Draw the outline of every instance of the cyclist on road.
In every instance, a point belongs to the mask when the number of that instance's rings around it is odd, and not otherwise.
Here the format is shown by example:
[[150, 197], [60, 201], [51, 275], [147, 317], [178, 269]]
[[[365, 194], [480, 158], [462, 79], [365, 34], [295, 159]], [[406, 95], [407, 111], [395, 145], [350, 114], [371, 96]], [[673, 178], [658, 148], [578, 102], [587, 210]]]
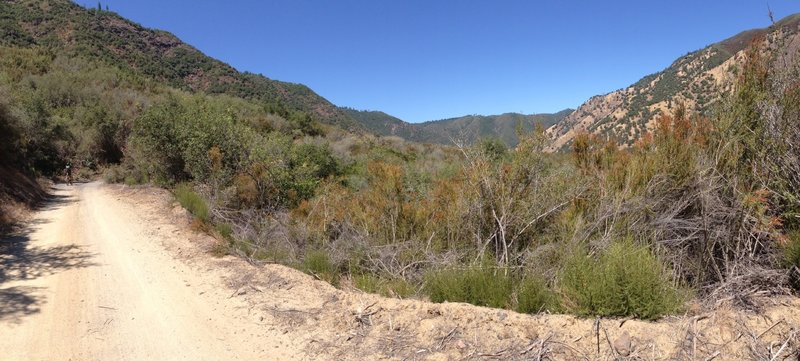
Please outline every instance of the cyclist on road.
[[65, 170], [66, 178], [67, 185], [72, 185], [72, 168], [70, 163], [69, 162], [66, 166]]

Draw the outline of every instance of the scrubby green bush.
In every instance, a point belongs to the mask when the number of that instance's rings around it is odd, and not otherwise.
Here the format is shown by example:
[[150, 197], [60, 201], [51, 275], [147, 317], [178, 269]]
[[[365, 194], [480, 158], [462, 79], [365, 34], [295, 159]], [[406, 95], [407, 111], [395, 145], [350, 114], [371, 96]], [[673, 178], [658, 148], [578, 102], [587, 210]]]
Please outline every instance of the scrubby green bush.
[[512, 290], [512, 279], [507, 269], [475, 266], [465, 269], [446, 269], [433, 271], [425, 277], [424, 292], [429, 296], [431, 301], [439, 303], [444, 302], [464, 302], [480, 306], [502, 308], [510, 306]]
[[125, 178], [125, 174], [124, 170], [121, 166], [117, 165], [112, 165], [105, 169], [103, 173], [103, 178], [106, 183], [119, 183], [123, 182]]
[[301, 201], [313, 197], [321, 180], [340, 173], [340, 165], [327, 144], [313, 138], [293, 140], [291, 134], [279, 131], [260, 131], [239, 118], [245, 116], [227, 106], [229, 100], [196, 96], [183, 96], [173, 95], [166, 101], [150, 109], [137, 119], [131, 139], [131, 163], [151, 178], [165, 184], [172, 184], [183, 181], [191, 181], [209, 184], [215, 190], [231, 185], [236, 192], [236, 207], [273, 210], [294, 207]]
[[355, 287], [365, 292], [379, 294], [385, 297], [396, 297], [403, 298], [408, 297], [414, 294], [416, 290], [409, 282], [403, 279], [385, 278], [367, 273], [366, 273], [353, 276], [353, 282]]
[[331, 260], [327, 252], [320, 250], [311, 250], [306, 253], [302, 262], [302, 270], [315, 276], [334, 285], [334, 286], [338, 285], [339, 277], [339, 272], [335, 264]]
[[541, 277], [534, 275], [529, 275], [520, 282], [517, 287], [516, 296], [517, 300], [515, 309], [519, 312], [526, 313], [537, 313], [545, 311], [556, 312], [561, 310], [560, 300], [558, 295], [550, 289], [545, 281]]
[[180, 184], [175, 188], [174, 193], [176, 200], [195, 217], [204, 222], [208, 221], [209, 215], [209, 210], [208, 206], [203, 198], [191, 189], [191, 185], [185, 184]]
[[508, 148], [506, 144], [501, 139], [489, 137], [480, 140], [477, 144], [477, 148], [481, 153], [484, 156], [493, 161], [499, 161], [506, 157], [508, 153]]
[[95, 175], [95, 172], [90, 169], [91, 168], [86, 167], [82, 167], [77, 170], [76, 179], [80, 181], [88, 181], [92, 179]]
[[585, 316], [632, 316], [644, 319], [654, 319], [679, 311], [684, 299], [682, 291], [677, 288], [665, 273], [661, 264], [647, 247], [636, 245], [630, 240], [623, 240], [614, 243], [596, 259], [586, 255], [575, 255], [566, 265], [561, 282], [566, 299], [565, 304], [568, 310]]
[[788, 233], [782, 248], [782, 260], [783, 266], [789, 270], [789, 282], [796, 292], [800, 290], [800, 230], [793, 230]]
[[783, 248], [783, 260], [785, 267], [790, 268], [795, 267], [800, 268], [800, 231], [797, 230], [789, 232], [787, 236], [786, 243]]
[[219, 233], [220, 237], [221, 235], [225, 240], [229, 241], [233, 240], [233, 230], [230, 224], [226, 223], [220, 223], [215, 226], [216, 231]]
[[273, 245], [270, 247], [259, 247], [252, 252], [252, 258], [256, 260], [272, 262], [292, 266], [291, 259], [292, 261], [291, 251], [285, 248], [280, 246]]
[[147, 184], [149, 180], [148, 176], [143, 173], [136, 170], [131, 170], [126, 172], [124, 178], [124, 183], [129, 186]]

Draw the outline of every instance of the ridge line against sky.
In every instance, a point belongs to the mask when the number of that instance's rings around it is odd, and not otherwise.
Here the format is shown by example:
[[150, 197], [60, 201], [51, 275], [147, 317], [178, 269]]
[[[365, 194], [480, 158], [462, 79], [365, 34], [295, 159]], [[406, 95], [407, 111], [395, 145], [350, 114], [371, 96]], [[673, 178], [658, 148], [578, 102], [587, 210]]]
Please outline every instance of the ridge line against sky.
[[[256, 73], [278, 80], [304, 84], [336, 105], [367, 110], [379, 110], [413, 123], [472, 114], [532, 113], [552, 113], [568, 108], [576, 108], [590, 97], [628, 86], [644, 76], [667, 68], [676, 58], [749, 29], [769, 26], [767, 2], [738, 0], [700, 2], [679, 0], [662, 3], [635, 1], [593, 2], [577, 1], [539, 2], [518, 0], [450, 1], [413, 0], [401, 1], [338, 0], [220, 1], [200, 0], [191, 2], [168, 0], [104, 0], [102, 6], [146, 27], [170, 31], [187, 43], [241, 71]], [[800, 0], [773, 0], [768, 3], [777, 20], [800, 10]], [[94, 8], [97, 3], [78, 0], [78, 4]]]

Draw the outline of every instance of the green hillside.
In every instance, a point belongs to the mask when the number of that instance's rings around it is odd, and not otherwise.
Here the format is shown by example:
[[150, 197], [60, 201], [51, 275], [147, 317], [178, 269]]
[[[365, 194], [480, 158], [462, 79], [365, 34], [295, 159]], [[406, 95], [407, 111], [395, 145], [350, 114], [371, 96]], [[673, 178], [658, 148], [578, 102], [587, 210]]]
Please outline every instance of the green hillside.
[[34, 0], [30, 1], [0, 1], [0, 44], [20, 47], [41, 46], [66, 56], [78, 56], [99, 61], [180, 89], [208, 94], [222, 94], [259, 101], [273, 107], [284, 107], [288, 110], [303, 112], [322, 122], [356, 129], [357, 125], [336, 107], [304, 85], [271, 80], [263, 76], [249, 73], [242, 73], [222, 62], [207, 56], [166, 31], [148, 29], [121, 17], [115, 13], [96, 9], [86, 9], [67, 0], [47, 1]]
[[342, 107], [341, 109], [350, 117], [356, 121], [367, 130], [371, 133], [376, 135], [387, 136], [393, 135], [401, 137], [405, 139], [409, 139], [415, 136], [419, 130], [411, 124], [381, 111], [366, 111], [351, 109], [353, 108]]

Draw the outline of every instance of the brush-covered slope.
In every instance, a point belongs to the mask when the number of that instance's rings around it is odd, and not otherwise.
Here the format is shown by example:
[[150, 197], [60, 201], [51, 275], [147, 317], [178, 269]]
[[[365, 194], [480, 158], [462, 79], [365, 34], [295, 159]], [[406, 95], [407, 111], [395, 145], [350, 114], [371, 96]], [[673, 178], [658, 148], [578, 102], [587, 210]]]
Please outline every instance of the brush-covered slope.
[[744, 31], [730, 38], [690, 53], [679, 58], [663, 71], [646, 76], [631, 86], [603, 95], [592, 97], [562, 121], [547, 130], [555, 140], [553, 150], [564, 149], [570, 146], [576, 134], [586, 132], [613, 140], [623, 147], [631, 145], [651, 128], [659, 114], [668, 113], [681, 102], [688, 110], [705, 114], [710, 114], [721, 95], [730, 90], [737, 68], [743, 58], [743, 51], [754, 41], [768, 41], [774, 47], [785, 47], [796, 41], [800, 19], [800, 13], [786, 18], [768, 28]]
[[37, 45], [49, 47], [60, 55], [79, 56], [100, 61], [150, 78], [177, 88], [210, 94], [224, 94], [241, 98], [258, 100], [268, 104], [306, 113], [319, 121], [348, 128], [357, 128], [357, 124], [331, 103], [303, 85], [272, 80], [260, 75], [239, 72], [229, 65], [205, 55], [168, 32], [145, 28], [112, 12], [84, 8], [67, 0], [0, 0], [0, 45], [25, 47]]
[[374, 134], [384, 136], [397, 136], [410, 141], [440, 144], [452, 144], [454, 140], [470, 144], [482, 138], [498, 138], [510, 146], [515, 146], [518, 142], [518, 129], [528, 133], [538, 124], [545, 128], [552, 126], [571, 113], [571, 109], [552, 114], [541, 114], [527, 115], [515, 113], [507, 113], [499, 115], [471, 115], [454, 118], [417, 123], [409, 123], [385, 113], [377, 111], [362, 111], [346, 108], [342, 108], [348, 115]]

